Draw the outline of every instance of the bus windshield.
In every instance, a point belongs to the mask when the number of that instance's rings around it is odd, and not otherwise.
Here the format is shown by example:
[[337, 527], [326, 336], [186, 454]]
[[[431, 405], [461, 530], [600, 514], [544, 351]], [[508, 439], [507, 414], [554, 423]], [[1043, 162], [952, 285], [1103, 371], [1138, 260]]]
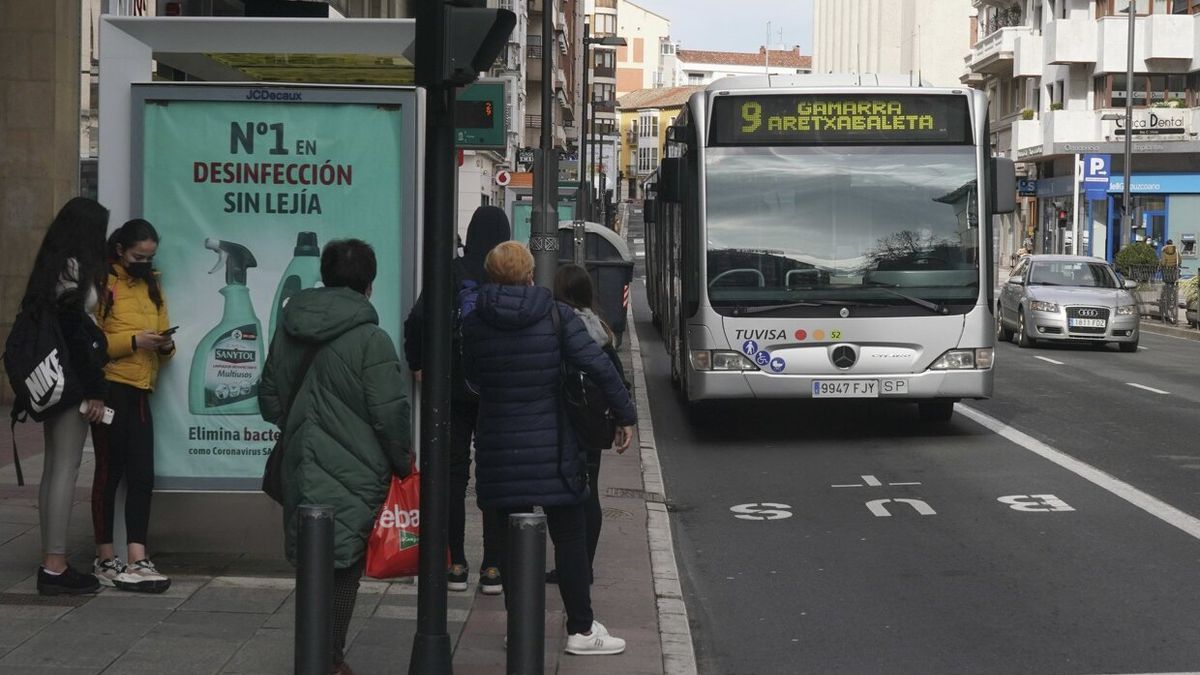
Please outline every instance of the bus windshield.
[[823, 316], [835, 305], [856, 306], [855, 316], [916, 315], [926, 313], [966, 313], [978, 299], [980, 255], [976, 155], [972, 146], [842, 147], [710, 147], [707, 151], [707, 285], [710, 304], [721, 314], [757, 313], [777, 307], [779, 316]]

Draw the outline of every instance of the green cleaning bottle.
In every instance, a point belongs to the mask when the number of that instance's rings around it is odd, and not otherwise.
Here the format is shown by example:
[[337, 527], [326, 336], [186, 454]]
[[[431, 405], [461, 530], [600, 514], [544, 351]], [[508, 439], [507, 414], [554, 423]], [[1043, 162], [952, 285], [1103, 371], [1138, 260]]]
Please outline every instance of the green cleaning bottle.
[[189, 408], [192, 414], [215, 414], [230, 415], [259, 413], [257, 397], [265, 353], [260, 323], [255, 313], [247, 286], [247, 269], [258, 265], [248, 248], [236, 243], [209, 238], [205, 240], [205, 248], [217, 252], [219, 259], [211, 274], [224, 265], [226, 285], [219, 291], [224, 297], [224, 307], [222, 319], [199, 343], [192, 359], [189, 383]]
[[320, 270], [320, 251], [318, 246], [316, 232], [300, 232], [297, 236], [293, 259], [287, 267], [277, 288], [271, 310], [268, 339], [268, 346], [273, 341], [281, 311], [291, 297], [303, 289], [317, 287], [321, 281]]

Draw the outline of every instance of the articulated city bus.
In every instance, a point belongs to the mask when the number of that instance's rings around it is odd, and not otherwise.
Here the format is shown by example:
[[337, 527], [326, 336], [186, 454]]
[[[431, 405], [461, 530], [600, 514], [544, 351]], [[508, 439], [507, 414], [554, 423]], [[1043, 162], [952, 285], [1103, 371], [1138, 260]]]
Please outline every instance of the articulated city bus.
[[955, 400], [988, 398], [992, 392], [993, 312], [992, 215], [1014, 209], [1014, 172], [1011, 160], [990, 156], [986, 95], [966, 88], [933, 88], [877, 76], [802, 75], [725, 78], [692, 96], [670, 129], [661, 167], [647, 183], [655, 195], [645, 230], [648, 301], [672, 358], [672, 377], [690, 402], [752, 398], [895, 398], [917, 401], [922, 419], [949, 420]]

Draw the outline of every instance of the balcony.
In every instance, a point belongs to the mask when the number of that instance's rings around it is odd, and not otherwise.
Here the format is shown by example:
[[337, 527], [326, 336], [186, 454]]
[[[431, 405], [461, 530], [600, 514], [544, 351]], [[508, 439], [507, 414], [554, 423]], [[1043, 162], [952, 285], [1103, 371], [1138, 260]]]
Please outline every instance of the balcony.
[[1175, 15], [1155, 14], [1141, 19], [1145, 24], [1145, 59], [1149, 61], [1164, 61], [1173, 60], [1192, 61], [1194, 51], [1194, 27], [1197, 17], [1188, 15]]
[[1034, 149], [1043, 145], [1042, 121], [1038, 119], [1027, 120], [1019, 119], [1012, 122], [1011, 152], [1009, 156], [1015, 159], [1032, 153]]
[[1044, 54], [1042, 33], [1031, 30], [1016, 36], [1014, 47], [1013, 77], [1040, 77], [1043, 72], [1043, 58]]
[[974, 47], [968, 65], [972, 71], [990, 74], [1003, 75], [1012, 71], [1017, 38], [1021, 35], [1032, 33], [1032, 28], [1021, 26], [1011, 26], [999, 28], [978, 41]]
[[1043, 117], [1043, 145], [1048, 148], [1057, 143], [1071, 143], [1094, 142], [1099, 139], [1099, 112], [1092, 110], [1057, 110], [1042, 113]]
[[616, 107], [615, 100], [610, 99], [608, 100], [593, 100], [593, 108], [596, 113], [615, 113]]
[[540, 129], [542, 125], [542, 115], [527, 115], [525, 117], [525, 127], [527, 128]]
[[1093, 18], [1085, 19], [1056, 19], [1045, 26], [1043, 43], [1044, 62], [1059, 65], [1095, 63], [1097, 59], [1097, 35], [1099, 31], [1097, 23]]

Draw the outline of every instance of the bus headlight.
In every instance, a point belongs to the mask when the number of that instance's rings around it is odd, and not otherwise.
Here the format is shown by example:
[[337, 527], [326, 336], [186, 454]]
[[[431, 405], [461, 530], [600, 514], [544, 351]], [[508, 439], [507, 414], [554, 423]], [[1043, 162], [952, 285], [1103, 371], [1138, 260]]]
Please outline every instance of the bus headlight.
[[691, 350], [690, 355], [690, 361], [693, 369], [700, 371], [749, 371], [759, 369], [754, 363], [740, 352], [725, 350]]
[[964, 370], [987, 369], [991, 368], [993, 363], [993, 348], [980, 348], [978, 349], [956, 349], [947, 351], [928, 368], [932, 370]]

